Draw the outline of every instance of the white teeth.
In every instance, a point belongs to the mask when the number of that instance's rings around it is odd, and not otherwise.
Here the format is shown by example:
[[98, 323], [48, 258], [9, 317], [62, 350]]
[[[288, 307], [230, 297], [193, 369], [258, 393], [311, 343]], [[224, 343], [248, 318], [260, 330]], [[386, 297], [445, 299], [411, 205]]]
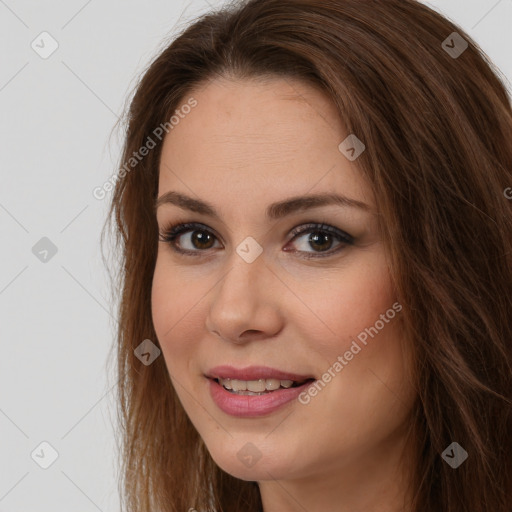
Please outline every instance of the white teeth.
[[247, 390], [247, 383], [248, 382], [234, 379], [230, 381], [231, 387], [231, 389], [234, 391], [242, 391]]
[[281, 385], [281, 381], [277, 379], [266, 379], [265, 384], [265, 388], [268, 390], [274, 390], [279, 389], [280, 385]]
[[266, 390], [266, 381], [265, 379], [261, 379], [257, 381], [247, 381], [247, 389], [248, 391], [257, 392], [262, 392]]
[[276, 390], [280, 388], [290, 388], [293, 384], [293, 380], [263, 379], [247, 381], [226, 378], [228, 379], [219, 379], [220, 384], [227, 389], [236, 392], [247, 391], [257, 393]]

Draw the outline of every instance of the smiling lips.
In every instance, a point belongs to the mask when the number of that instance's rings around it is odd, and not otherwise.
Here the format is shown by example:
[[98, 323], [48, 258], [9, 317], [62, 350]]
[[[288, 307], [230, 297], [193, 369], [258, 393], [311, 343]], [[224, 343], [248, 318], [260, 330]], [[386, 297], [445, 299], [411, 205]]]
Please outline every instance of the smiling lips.
[[219, 408], [228, 414], [239, 417], [248, 417], [269, 414], [295, 398], [315, 379], [311, 376], [294, 374], [266, 367], [256, 366], [239, 369], [228, 366], [219, 366], [211, 369], [206, 376], [209, 380], [211, 397]]

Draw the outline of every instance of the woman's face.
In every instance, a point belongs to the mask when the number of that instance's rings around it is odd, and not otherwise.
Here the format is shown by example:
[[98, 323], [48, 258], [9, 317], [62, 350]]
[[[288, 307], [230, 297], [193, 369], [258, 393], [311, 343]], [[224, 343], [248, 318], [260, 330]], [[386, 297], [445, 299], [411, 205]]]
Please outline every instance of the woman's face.
[[[245, 480], [268, 481], [323, 478], [324, 483], [348, 470], [351, 479], [394, 458], [403, 440], [404, 427], [414, 396], [408, 376], [408, 360], [401, 344], [401, 307], [393, 288], [378, 228], [373, 193], [357, 168], [349, 143], [339, 148], [347, 135], [334, 107], [322, 93], [300, 82], [277, 79], [267, 82], [216, 80], [193, 91], [197, 104], [165, 137], [160, 167], [157, 218], [162, 238], [170, 224], [193, 223], [170, 241], [160, 242], [152, 289], [152, 310], [154, 325], [174, 387], [185, 410], [217, 464], [228, 473]], [[231, 378], [237, 382], [223, 381], [232, 391], [225, 390], [214, 378]], [[335, 194], [349, 200], [328, 201]], [[178, 201], [178, 194], [191, 198]], [[313, 378], [296, 390], [296, 385]]]

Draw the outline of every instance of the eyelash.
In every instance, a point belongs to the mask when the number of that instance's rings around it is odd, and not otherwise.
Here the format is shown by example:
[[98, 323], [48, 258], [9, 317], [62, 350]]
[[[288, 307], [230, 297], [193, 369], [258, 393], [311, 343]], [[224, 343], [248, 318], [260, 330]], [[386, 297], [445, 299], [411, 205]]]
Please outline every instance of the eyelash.
[[[343, 244], [335, 250], [309, 253], [302, 251], [295, 252], [310, 255], [306, 256], [299, 256], [305, 259], [329, 257], [341, 251], [345, 245], [351, 245], [355, 242], [352, 236], [332, 226], [321, 223], [308, 223], [293, 229], [291, 233], [292, 237], [290, 242], [294, 241], [298, 237], [307, 233], [327, 233], [336, 237]], [[159, 232], [159, 241], [169, 244], [172, 250], [178, 253], [195, 257], [203, 255], [199, 254], [210, 249], [203, 250], [199, 249], [192, 251], [179, 248], [175, 242], [176, 238], [185, 233], [191, 231], [204, 231], [212, 235], [216, 238], [212, 231], [205, 226], [199, 223], [176, 223], [167, 226], [163, 231]]]

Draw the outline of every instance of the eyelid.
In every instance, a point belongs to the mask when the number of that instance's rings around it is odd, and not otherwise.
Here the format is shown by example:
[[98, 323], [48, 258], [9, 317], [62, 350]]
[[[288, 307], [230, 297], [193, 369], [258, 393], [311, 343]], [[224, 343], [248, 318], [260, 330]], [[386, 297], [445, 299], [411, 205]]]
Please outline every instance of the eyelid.
[[342, 239], [348, 243], [353, 243], [355, 238], [350, 235], [342, 230], [324, 222], [306, 222], [292, 229], [290, 233], [291, 237], [290, 241], [294, 240], [298, 236], [303, 234], [314, 230], [322, 232], [327, 232], [335, 235]]

